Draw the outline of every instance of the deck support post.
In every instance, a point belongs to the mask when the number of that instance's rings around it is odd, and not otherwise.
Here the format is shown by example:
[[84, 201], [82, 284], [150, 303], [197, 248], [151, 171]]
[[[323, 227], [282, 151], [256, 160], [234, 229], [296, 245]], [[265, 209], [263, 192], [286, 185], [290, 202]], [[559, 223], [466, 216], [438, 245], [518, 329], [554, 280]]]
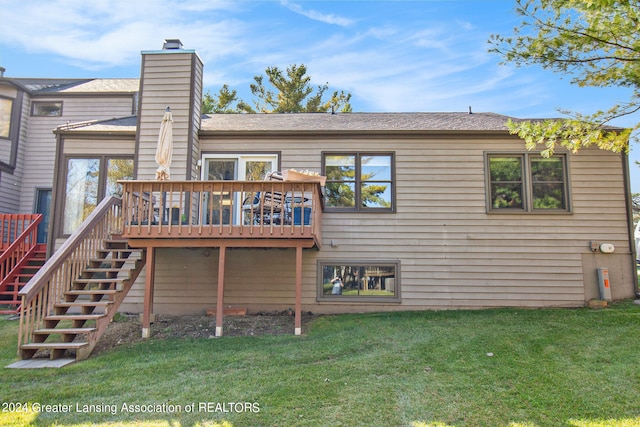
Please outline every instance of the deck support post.
[[219, 248], [218, 275], [217, 286], [217, 294], [216, 317], [215, 336], [220, 338], [223, 334], [224, 290], [224, 282], [226, 247], [221, 245]]
[[153, 308], [154, 279], [155, 271], [155, 247], [147, 247], [146, 251], [145, 282], [144, 303], [142, 325], [142, 338], [149, 338], [151, 333], [150, 329], [151, 319], [151, 315]]
[[295, 335], [302, 335], [301, 318], [301, 301], [302, 279], [302, 247], [297, 245], [296, 250], [296, 282], [295, 287], [296, 291], [295, 308]]

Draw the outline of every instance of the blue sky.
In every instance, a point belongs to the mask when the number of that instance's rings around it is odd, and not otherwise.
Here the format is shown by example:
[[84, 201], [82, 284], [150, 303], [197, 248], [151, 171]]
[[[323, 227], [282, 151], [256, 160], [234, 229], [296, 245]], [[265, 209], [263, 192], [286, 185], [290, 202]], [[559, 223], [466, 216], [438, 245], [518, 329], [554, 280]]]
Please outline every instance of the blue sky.
[[[509, 34], [519, 22], [512, 0], [335, 1], [114, 0], [0, 0], [0, 66], [6, 67], [6, 77], [140, 77], [140, 51], [160, 49], [165, 38], [179, 38], [186, 49], [195, 49], [205, 64], [205, 90], [214, 93], [225, 83], [237, 90], [241, 98], [250, 101], [249, 85], [256, 74], [263, 74], [266, 67], [305, 64], [315, 84], [329, 83], [330, 88], [351, 92], [353, 111], [467, 111], [470, 106], [475, 112], [488, 111], [518, 117], [557, 117], [559, 108], [588, 113], [628, 99], [630, 90], [576, 88], [569, 83], [570, 78], [535, 67], [517, 68], [511, 65], [499, 65], [500, 58], [488, 52], [487, 40], [492, 33]], [[631, 152], [632, 190], [640, 193], [640, 169], [633, 163], [640, 158], [640, 146]], [[614, 124], [627, 127], [640, 117], [629, 117]]]

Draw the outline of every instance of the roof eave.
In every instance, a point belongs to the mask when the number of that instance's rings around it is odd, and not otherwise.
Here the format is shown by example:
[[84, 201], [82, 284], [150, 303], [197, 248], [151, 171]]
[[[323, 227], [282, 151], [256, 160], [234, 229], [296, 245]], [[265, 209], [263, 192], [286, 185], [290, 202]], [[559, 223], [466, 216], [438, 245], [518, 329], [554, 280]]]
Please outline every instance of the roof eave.
[[347, 136], [352, 137], [377, 137], [400, 136], [410, 137], [439, 136], [447, 136], [451, 137], [460, 136], [480, 136], [487, 137], [498, 136], [500, 137], [511, 136], [507, 130], [414, 130], [405, 129], [401, 130], [320, 130], [316, 129], [312, 130], [221, 130], [201, 129], [199, 133], [200, 137], [212, 137], [216, 136], [233, 137], [276, 137], [280, 136], [333, 137]]

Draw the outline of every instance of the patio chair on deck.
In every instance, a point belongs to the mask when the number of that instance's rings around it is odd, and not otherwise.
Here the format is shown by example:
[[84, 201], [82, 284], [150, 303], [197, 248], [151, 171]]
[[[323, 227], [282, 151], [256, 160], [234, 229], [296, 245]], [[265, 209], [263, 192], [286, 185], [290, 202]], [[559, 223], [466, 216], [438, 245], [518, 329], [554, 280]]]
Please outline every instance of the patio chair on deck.
[[[246, 214], [245, 218], [252, 218], [254, 225], [278, 225], [288, 223], [286, 212], [284, 208], [284, 202], [285, 200], [283, 192], [272, 191], [256, 192], [253, 197], [248, 197], [242, 202], [243, 210]], [[278, 172], [272, 172], [266, 175], [266, 180], [270, 181], [274, 180], [279, 181], [283, 180], [282, 175]]]

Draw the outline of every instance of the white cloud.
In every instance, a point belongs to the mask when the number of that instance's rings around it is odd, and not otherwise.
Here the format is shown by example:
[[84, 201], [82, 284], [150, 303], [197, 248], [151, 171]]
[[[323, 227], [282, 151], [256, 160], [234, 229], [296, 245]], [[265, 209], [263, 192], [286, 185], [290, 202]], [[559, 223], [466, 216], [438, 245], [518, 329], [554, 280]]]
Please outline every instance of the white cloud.
[[301, 15], [313, 20], [329, 24], [336, 25], [343, 27], [348, 27], [354, 24], [354, 20], [346, 18], [332, 14], [326, 14], [313, 10], [307, 10], [303, 9], [299, 4], [292, 3], [287, 0], [281, 0], [281, 4], [293, 12]]
[[[187, 49], [199, 46], [199, 53], [207, 57], [223, 54], [232, 50], [237, 51], [242, 48], [242, 43], [229, 41], [234, 37], [240, 38], [244, 25], [231, 19], [194, 20], [192, 13], [196, 11], [200, 13], [230, 8], [232, 3], [220, 1], [197, 5], [166, 0], [112, 1], [102, 0], [98, 1], [66, 0], [19, 2], [10, 0], [3, 2], [3, 23], [0, 27], [0, 37], [5, 45], [11, 44], [20, 46], [28, 52], [54, 54], [77, 66], [88, 69], [97, 69], [138, 63], [141, 50], [161, 49], [163, 38], [180, 38]], [[216, 45], [216, 53], [211, 53], [210, 45]]]
[[[495, 65], [498, 59], [486, 53], [487, 32], [500, 31], [470, 17], [446, 17], [441, 19], [427, 7], [423, 16], [403, 17], [401, 9], [390, 9], [393, 13], [378, 15], [372, 10], [382, 3], [371, 2], [371, 8], [359, 8], [350, 2], [325, 2], [340, 13], [325, 13], [307, 9], [306, 3], [288, 1], [268, 2], [145, 0], [0, 0], [2, 23], [0, 27], [0, 44], [4, 47], [19, 48], [27, 56], [32, 52], [51, 54], [53, 61], [70, 63], [85, 70], [103, 70], [106, 77], [116, 67], [127, 68], [133, 78], [139, 71], [140, 51], [160, 49], [164, 38], [180, 38], [187, 49], [195, 49], [205, 64], [204, 77], [205, 90], [216, 91], [224, 82], [245, 98], [250, 98], [248, 87], [254, 75], [263, 73], [267, 66], [285, 67], [292, 64], [307, 64], [314, 85], [328, 83], [331, 89], [345, 90], [353, 94], [353, 106], [356, 111], [464, 111], [472, 104], [474, 111], [519, 112], [530, 116], [531, 111], [554, 112], [548, 105], [556, 99], [562, 105], [562, 96], [534, 80], [535, 70], [512, 69]], [[330, 24], [326, 26], [309, 25], [309, 19]], [[284, 6], [295, 13], [282, 13]]]

